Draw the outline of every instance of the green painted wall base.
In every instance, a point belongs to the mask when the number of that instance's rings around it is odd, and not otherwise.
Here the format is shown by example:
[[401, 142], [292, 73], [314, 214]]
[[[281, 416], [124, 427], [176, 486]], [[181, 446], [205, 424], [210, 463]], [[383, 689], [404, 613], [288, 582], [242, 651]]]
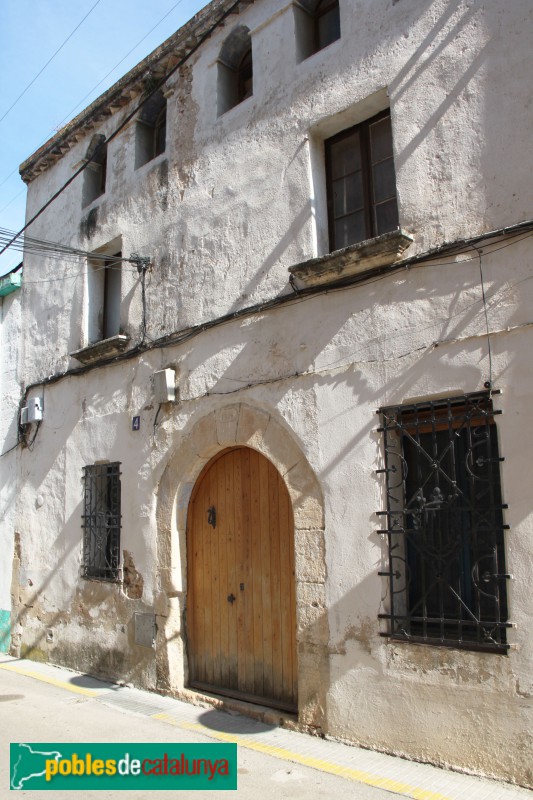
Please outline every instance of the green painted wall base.
[[0, 609], [0, 652], [5, 653], [9, 651], [11, 635], [11, 612], [9, 611]]

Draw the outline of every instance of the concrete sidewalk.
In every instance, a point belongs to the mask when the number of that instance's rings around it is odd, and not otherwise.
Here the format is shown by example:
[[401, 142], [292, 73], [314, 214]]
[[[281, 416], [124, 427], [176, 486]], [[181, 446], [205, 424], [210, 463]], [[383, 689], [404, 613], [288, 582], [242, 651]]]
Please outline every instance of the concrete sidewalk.
[[[155, 694], [100, 681], [68, 670], [40, 663], [0, 656], [0, 701], [8, 701], [10, 706], [2, 704], [4, 751], [1, 755], [4, 763], [8, 741], [111, 741], [113, 736], [126, 736], [121, 741], [132, 741], [131, 732], [138, 741], [162, 741], [167, 740], [190, 741], [214, 740], [237, 743], [240, 754], [252, 759], [251, 769], [239, 768], [239, 789], [234, 794], [240, 798], [258, 798], [262, 794], [255, 784], [262, 773], [266, 796], [272, 797], [272, 781], [277, 782], [276, 798], [301, 796], [295, 781], [299, 780], [306, 800], [311, 800], [310, 786], [317, 786], [317, 797], [345, 797], [381, 800], [392, 795], [420, 800], [533, 800], [533, 792], [500, 782], [466, 775], [271, 726], [241, 715], [193, 705]], [[54, 707], [47, 720], [40, 720], [39, 691], [43, 697], [43, 708]], [[100, 734], [99, 739], [91, 738], [89, 715]], [[14, 724], [14, 711], [22, 713], [23, 726]], [[61, 713], [71, 720], [76, 710], [76, 724], [61, 721]], [[132, 715], [147, 722], [131, 725]], [[32, 699], [28, 708], [23, 708], [30, 689]], [[160, 792], [143, 793], [138, 797], [156, 797]], [[6, 727], [8, 708], [11, 713], [10, 728]], [[25, 790], [25, 796], [30, 797], [37, 793]], [[203, 792], [195, 792], [195, 797], [201, 797]]]

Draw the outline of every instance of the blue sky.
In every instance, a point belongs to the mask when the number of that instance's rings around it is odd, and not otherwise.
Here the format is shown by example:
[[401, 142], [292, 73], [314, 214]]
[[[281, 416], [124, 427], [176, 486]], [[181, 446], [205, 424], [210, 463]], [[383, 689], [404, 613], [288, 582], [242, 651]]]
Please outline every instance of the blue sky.
[[[0, 0], [0, 118], [5, 117], [0, 122], [0, 228], [17, 231], [24, 225], [26, 189], [18, 173], [18, 166], [51, 136], [208, 3], [204, 0], [104, 0]], [[0, 257], [0, 275], [6, 273], [21, 261], [20, 251], [8, 251]], [[72, 33], [70, 38], [37, 78], [38, 73]]]

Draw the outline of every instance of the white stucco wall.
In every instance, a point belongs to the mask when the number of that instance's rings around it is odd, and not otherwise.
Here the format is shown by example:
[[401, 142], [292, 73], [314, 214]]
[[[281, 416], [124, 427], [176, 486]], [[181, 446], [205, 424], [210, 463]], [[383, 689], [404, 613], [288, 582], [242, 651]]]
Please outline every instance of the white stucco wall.
[[[20, 651], [156, 688], [162, 682], [179, 691], [187, 678], [181, 614], [186, 603], [186, 568], [183, 549], [187, 488], [209, 452], [224, 444], [215, 434], [202, 450], [197, 426], [228, 404], [241, 403], [273, 419], [313, 472], [322, 494], [324, 517], [301, 525], [324, 531], [326, 580], [302, 580], [299, 641], [322, 646], [320, 671], [314, 672], [309, 649], [301, 648], [301, 680], [317, 684], [319, 697], [308, 721], [328, 733], [382, 749], [531, 783], [527, 754], [531, 715], [533, 645], [527, 623], [533, 611], [528, 584], [532, 523], [527, 461], [532, 435], [526, 422], [531, 390], [531, 238], [492, 239], [481, 247], [342, 290], [302, 299], [207, 330], [180, 344], [150, 349], [128, 361], [32, 387], [28, 392], [43, 397], [45, 415], [32, 453], [20, 452], [18, 529], [21, 533], [20, 602], [33, 599], [16, 632]], [[533, 191], [526, 164], [533, 112], [527, 69], [533, 17], [529, 2], [429, 2], [377, 0], [341, 4], [342, 40], [296, 64], [293, 8], [277, 0], [252, 4], [237, 20], [251, 30], [254, 56], [254, 96], [217, 119], [216, 58], [234, 22], [217, 31], [170, 83], [166, 153], [134, 171], [134, 122], [109, 144], [107, 193], [82, 211], [79, 179], [33, 225], [30, 233], [92, 251], [121, 236], [123, 255], [137, 252], [153, 259], [147, 278], [147, 342], [291, 291], [287, 267], [328, 251], [323, 159], [323, 139], [391, 105], [401, 227], [415, 239], [409, 254], [522, 221], [531, 215]], [[377, 574], [383, 557], [377, 516], [384, 488], [375, 472], [381, 458], [376, 408], [417, 398], [444, 397], [480, 390], [489, 379], [496, 386], [502, 482], [509, 531], [506, 535], [512, 649], [504, 656], [390, 642], [379, 635], [378, 615], [387, 586]], [[26, 387], [79, 365], [69, 354], [86, 344], [86, 265], [83, 259], [60, 262], [27, 255], [23, 299], [21, 373]], [[80, 580], [82, 467], [102, 459], [122, 462], [122, 548], [142, 577], [142, 597], [130, 597], [119, 587]], [[29, 218], [85, 156], [89, 136], [29, 185]], [[133, 613], [155, 613], [176, 641], [165, 654], [135, 644]], [[122, 327], [137, 344], [141, 327], [141, 291], [136, 269], [124, 265]], [[180, 402], [158, 410], [150, 383], [154, 370], [176, 368]], [[162, 498], [162, 482], [179, 493], [168, 540], [160, 536], [161, 505], [176, 498]], [[107, 136], [130, 109], [124, 108], [97, 128]], [[170, 591], [161, 564], [171, 564]], [[491, 334], [492, 365], [488, 359], [487, 318]], [[130, 429], [134, 415], [142, 417], [139, 432]], [[488, 315], [482, 302], [481, 265]]]
[[18, 362], [21, 327], [21, 314], [20, 291], [18, 290], [0, 299], [0, 451], [2, 455], [0, 459], [0, 546], [3, 557], [0, 561], [0, 651], [6, 652], [10, 645], [11, 615], [11, 586], [14, 546], [14, 536], [16, 513], [17, 481], [17, 467], [18, 453], [16, 448], [18, 436], [18, 414], [20, 395], [20, 388], [18, 380]]

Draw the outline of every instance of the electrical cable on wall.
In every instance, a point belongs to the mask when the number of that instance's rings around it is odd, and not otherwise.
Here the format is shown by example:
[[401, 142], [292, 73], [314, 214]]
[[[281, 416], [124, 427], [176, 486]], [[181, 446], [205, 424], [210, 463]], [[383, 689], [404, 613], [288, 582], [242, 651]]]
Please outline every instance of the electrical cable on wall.
[[483, 308], [485, 319], [488, 352], [489, 372], [488, 384], [489, 392], [490, 394], [492, 391], [493, 378], [492, 359], [492, 355], [490, 334], [487, 304], [486, 300], [484, 279], [482, 263], [482, 252], [474, 243], [472, 246], [476, 251], [479, 262], [479, 267], [480, 281], [482, 296]]
[[[356, 276], [351, 279], [351, 283], [342, 282], [336, 285], [314, 287], [305, 290], [299, 295], [290, 294], [278, 296], [269, 301], [263, 301], [257, 305], [246, 308], [184, 330], [152, 341], [142, 347], [138, 345], [120, 354], [93, 364], [72, 368], [27, 386], [26, 391], [39, 386], [58, 382], [67, 377], [81, 376], [93, 370], [107, 367], [111, 364], [119, 363], [130, 360], [141, 353], [156, 349], [162, 349], [187, 342], [209, 330], [239, 319], [245, 319], [255, 315], [261, 310], [266, 311], [275, 309], [287, 304], [298, 304], [314, 298], [321, 294], [328, 294], [344, 291], [351, 286], [362, 284], [368, 285], [388, 278], [392, 275], [404, 269], [400, 266], [389, 270], [371, 279], [367, 276]], [[443, 324], [465, 312], [468, 306], [444, 319], [440, 319], [435, 322]], [[508, 292], [526, 281], [533, 279], [533, 275], [529, 275], [507, 288]], [[435, 341], [432, 346], [438, 346], [444, 342]], [[477, 300], [472, 303], [472, 307], [483, 300]], [[448, 262], [454, 266], [458, 262]], [[434, 265], [440, 267], [440, 263]], [[503, 301], [504, 295], [499, 301]]]
[[[443, 345], [460, 343], [487, 336], [485, 331], [481, 333], [473, 334], [463, 337], [456, 337], [428, 342], [402, 353], [386, 358], [353, 359], [347, 363], [341, 364], [334, 362], [319, 370], [296, 371], [289, 374], [248, 382], [241, 380], [243, 385], [231, 390], [221, 391], [207, 391], [200, 395], [180, 398], [180, 402], [191, 402], [212, 396], [221, 396], [239, 393], [260, 386], [276, 384], [291, 379], [302, 379], [318, 375], [335, 375], [353, 368], [367, 364], [380, 364], [396, 362], [401, 359], [407, 358], [417, 353], [428, 353]], [[84, 374], [92, 370], [127, 360], [144, 351], [153, 347], [145, 348], [136, 347], [130, 351], [97, 364], [76, 368], [30, 385], [26, 388], [25, 397], [31, 389], [58, 382], [65, 377], [72, 377]], [[533, 321], [490, 332], [493, 335], [508, 333], [528, 327], [533, 327]], [[186, 341], [204, 331], [193, 330], [189, 337], [184, 337], [182, 341]], [[24, 442], [20, 439], [17, 444], [0, 455], [4, 456]], [[439, 322], [446, 322], [463, 313], [465, 309]], [[157, 427], [157, 422], [161, 408], [160, 405], [154, 421], [154, 435]], [[533, 279], [533, 276], [529, 276], [518, 283]], [[163, 347], [160, 343], [155, 343], [154, 347]], [[34, 444], [36, 432], [30, 444]], [[299, 302], [294, 297], [293, 302]], [[410, 331], [405, 331], [406, 336]]]

